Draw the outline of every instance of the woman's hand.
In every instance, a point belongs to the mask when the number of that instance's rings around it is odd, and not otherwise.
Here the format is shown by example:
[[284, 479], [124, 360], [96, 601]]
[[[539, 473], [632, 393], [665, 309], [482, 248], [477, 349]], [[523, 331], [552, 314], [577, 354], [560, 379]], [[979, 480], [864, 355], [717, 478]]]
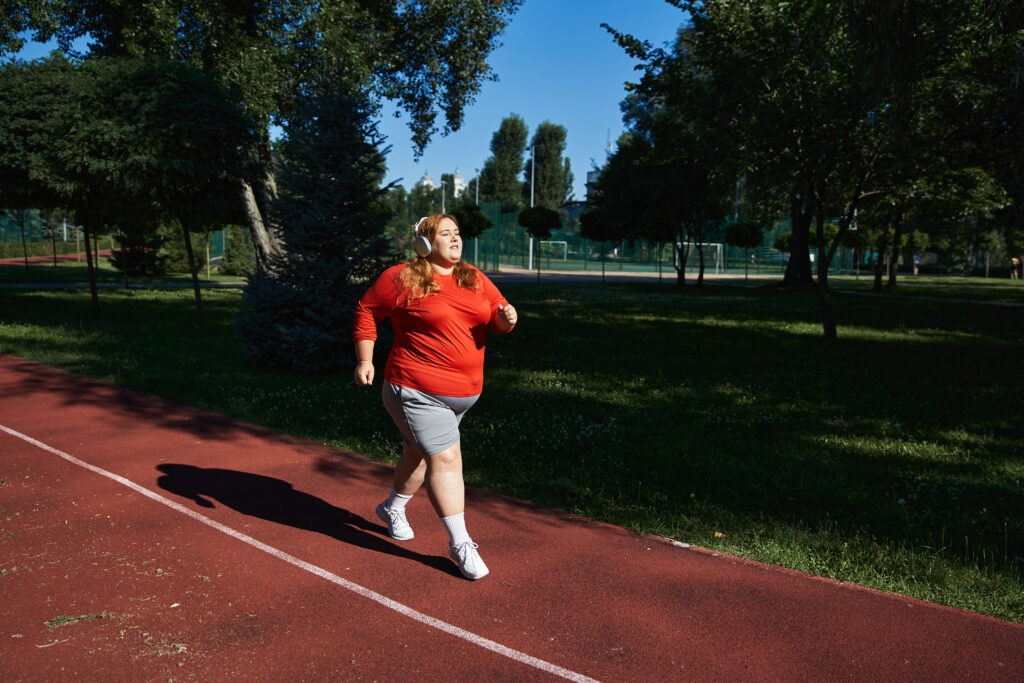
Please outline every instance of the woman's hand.
[[356, 386], [368, 386], [372, 384], [374, 377], [374, 367], [372, 361], [358, 361], [354, 373], [354, 378]]
[[511, 331], [516, 325], [518, 317], [515, 308], [511, 305], [499, 306], [499, 310], [497, 320], [499, 329], [503, 332]]

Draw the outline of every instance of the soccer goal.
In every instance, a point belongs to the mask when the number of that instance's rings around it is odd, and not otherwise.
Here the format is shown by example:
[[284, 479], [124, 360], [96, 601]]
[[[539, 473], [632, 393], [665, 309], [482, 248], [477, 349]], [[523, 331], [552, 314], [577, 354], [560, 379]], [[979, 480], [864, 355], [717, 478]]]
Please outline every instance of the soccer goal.
[[[700, 245], [700, 250], [703, 254], [706, 272], [712, 269], [715, 274], [724, 273], [724, 245], [720, 243], [704, 243]], [[697, 247], [694, 243], [686, 243], [685, 248], [680, 243], [676, 243], [676, 249], [674, 253], [674, 264], [677, 269], [680, 267], [679, 254], [682, 249], [687, 255], [686, 265], [688, 270], [699, 270], [700, 258]]]
[[568, 241], [561, 241], [543, 240], [540, 241], [541, 249], [541, 253], [545, 254], [545, 245], [547, 246], [548, 256], [550, 258], [552, 252], [556, 257], [559, 250], [562, 252], [561, 260], [567, 260], [568, 245]]

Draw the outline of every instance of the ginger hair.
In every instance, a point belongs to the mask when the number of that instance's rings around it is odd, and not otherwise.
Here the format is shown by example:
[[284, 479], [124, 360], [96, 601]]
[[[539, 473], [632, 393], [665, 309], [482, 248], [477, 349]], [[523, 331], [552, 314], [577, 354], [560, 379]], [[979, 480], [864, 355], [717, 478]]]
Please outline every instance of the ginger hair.
[[[410, 303], [415, 300], [438, 292], [441, 288], [434, 280], [434, 270], [427, 257], [415, 255], [397, 277], [404, 291], [408, 293], [406, 303]], [[475, 289], [477, 285], [476, 271], [461, 258], [454, 266], [452, 274], [456, 286], [468, 289]], [[458, 227], [458, 220], [451, 214], [437, 214], [427, 217], [420, 226], [418, 234], [422, 235], [432, 242], [436, 236], [441, 222], [445, 219], [449, 219]]]

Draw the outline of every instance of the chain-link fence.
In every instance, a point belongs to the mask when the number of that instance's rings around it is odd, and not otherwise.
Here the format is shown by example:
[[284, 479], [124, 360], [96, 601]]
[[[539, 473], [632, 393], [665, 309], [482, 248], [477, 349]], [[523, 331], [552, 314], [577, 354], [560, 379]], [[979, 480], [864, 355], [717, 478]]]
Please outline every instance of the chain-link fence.
[[[579, 236], [578, 217], [571, 213], [563, 215], [562, 227], [545, 240], [535, 239], [518, 223], [518, 213], [502, 213], [498, 203], [483, 203], [481, 209], [494, 225], [478, 238], [467, 240], [464, 251], [466, 259], [486, 271], [500, 271], [502, 265], [530, 269], [569, 271], [616, 271], [642, 273], [675, 273], [679, 263], [675, 245], [654, 243], [646, 240], [624, 240], [600, 243]], [[780, 222], [765, 233], [761, 246], [749, 249], [732, 246], [723, 241], [727, 223], [709, 231], [700, 251], [691, 243], [685, 250], [685, 271], [696, 273], [700, 267], [700, 253], [704, 253], [704, 273], [735, 274], [783, 274], [790, 254], [771, 248], [778, 235], [790, 231], [789, 222]], [[869, 258], [859, 258], [853, 250], [841, 247], [830, 265], [830, 274], [862, 273], [871, 268]], [[812, 251], [812, 260], [818, 256]]]

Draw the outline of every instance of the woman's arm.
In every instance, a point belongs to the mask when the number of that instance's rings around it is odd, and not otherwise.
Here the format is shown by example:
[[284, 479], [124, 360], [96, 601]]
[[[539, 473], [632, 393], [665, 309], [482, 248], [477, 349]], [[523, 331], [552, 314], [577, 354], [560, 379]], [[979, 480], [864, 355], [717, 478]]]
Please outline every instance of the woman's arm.
[[372, 362], [374, 345], [374, 340], [360, 340], [355, 343], [356, 367], [354, 373], [354, 379], [357, 386], [368, 386], [372, 384], [374, 377], [375, 370]]

